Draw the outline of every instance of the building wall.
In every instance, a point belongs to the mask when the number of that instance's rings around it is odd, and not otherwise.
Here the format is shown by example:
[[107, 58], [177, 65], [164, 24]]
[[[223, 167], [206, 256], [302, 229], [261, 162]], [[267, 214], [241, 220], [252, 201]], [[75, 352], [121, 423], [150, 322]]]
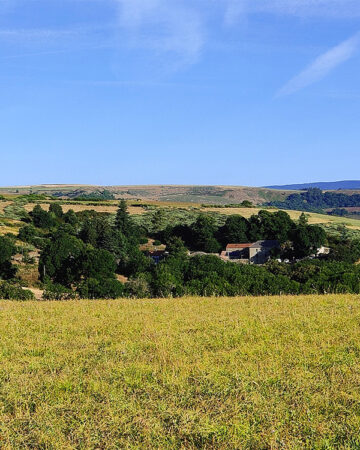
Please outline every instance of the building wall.
[[271, 249], [265, 248], [250, 248], [250, 262], [253, 264], [262, 264], [266, 263], [269, 258]]

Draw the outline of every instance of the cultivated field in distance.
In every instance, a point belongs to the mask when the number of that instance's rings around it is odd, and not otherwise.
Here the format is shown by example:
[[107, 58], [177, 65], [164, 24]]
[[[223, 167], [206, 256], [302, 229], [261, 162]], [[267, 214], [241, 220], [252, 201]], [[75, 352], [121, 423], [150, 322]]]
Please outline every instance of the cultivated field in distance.
[[357, 295], [242, 298], [185, 298], [181, 299], [45, 302], [1, 302], [0, 323], [1, 382], [0, 387], [0, 442], [2, 448], [260, 448], [360, 448], [360, 381], [359, 344], [360, 304]]

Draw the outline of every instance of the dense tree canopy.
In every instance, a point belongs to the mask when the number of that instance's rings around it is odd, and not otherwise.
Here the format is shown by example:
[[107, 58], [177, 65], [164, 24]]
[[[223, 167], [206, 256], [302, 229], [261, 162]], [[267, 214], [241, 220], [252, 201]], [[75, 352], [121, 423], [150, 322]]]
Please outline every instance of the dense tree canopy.
[[15, 274], [16, 270], [11, 261], [12, 256], [16, 253], [16, 248], [12, 240], [8, 239], [10, 238], [0, 236], [0, 279], [8, 279], [12, 278]]
[[[325, 292], [359, 292], [360, 267], [353, 264], [360, 259], [360, 243], [342, 238], [330, 239], [321, 227], [308, 224], [305, 214], [295, 223], [285, 211], [263, 210], [247, 219], [239, 215], [226, 216], [219, 222], [210, 214], [199, 213], [193, 220], [184, 223], [180, 220], [164, 225], [165, 213], [160, 210], [155, 211], [147, 226], [138, 226], [129, 214], [125, 200], [121, 201], [116, 216], [89, 211], [63, 213], [62, 206], [54, 202], [48, 212], [37, 205], [31, 214], [31, 223], [24, 225], [19, 232], [19, 239], [41, 249], [39, 268], [40, 280], [44, 283], [46, 295], [53, 299], [80, 297], [85, 298], [148, 297], [178, 297], [182, 295], [247, 295]], [[273, 259], [263, 266], [241, 265], [223, 261], [216, 255], [230, 243], [252, 243], [258, 240], [277, 240], [280, 244], [276, 258], [281, 260], [288, 259], [290, 263], [286, 264]], [[0, 278], [11, 278], [16, 275], [10, 260], [16, 250], [13, 241], [6, 238], [0, 238]], [[155, 245], [166, 244], [166, 254], [156, 263], [148, 254], [146, 248], [141, 245], [148, 242], [149, 238], [159, 242]], [[322, 260], [312, 259], [328, 238], [332, 253]], [[313, 201], [320, 198], [318, 192], [312, 192]]]

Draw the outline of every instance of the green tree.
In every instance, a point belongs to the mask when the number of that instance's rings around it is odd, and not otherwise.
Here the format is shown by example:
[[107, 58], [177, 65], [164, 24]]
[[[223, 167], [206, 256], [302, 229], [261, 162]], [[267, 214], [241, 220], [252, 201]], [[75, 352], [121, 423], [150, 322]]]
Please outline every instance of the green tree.
[[63, 215], [63, 220], [64, 218], [65, 223], [67, 223], [73, 226], [77, 225], [78, 221], [78, 219], [74, 210], [70, 209], [68, 212]]
[[122, 297], [124, 293], [124, 285], [116, 279], [112, 278], [89, 278], [80, 283], [77, 290], [78, 293], [81, 298], [92, 299], [114, 299]]
[[132, 223], [128, 210], [127, 206], [126, 201], [122, 199], [119, 204], [115, 219], [115, 228], [119, 231], [126, 236], [127, 236], [131, 235], [132, 227]]
[[12, 265], [11, 260], [12, 256], [16, 253], [16, 248], [14, 244], [10, 238], [0, 236], [0, 279], [10, 279], [14, 277], [16, 273], [16, 268]]
[[40, 205], [36, 205], [33, 210], [31, 214], [31, 216], [34, 226], [40, 228], [49, 229], [55, 225], [55, 222], [53, 218], [50, 213], [42, 209]]
[[191, 228], [192, 232], [193, 244], [194, 248], [198, 250], [210, 253], [215, 253], [220, 251], [221, 246], [214, 236], [217, 230], [214, 218], [205, 214], [201, 214]]
[[55, 282], [69, 287], [74, 283], [80, 281], [83, 273], [83, 255], [85, 251], [85, 244], [80, 240], [73, 236], [64, 233], [53, 236], [54, 238], [44, 249], [41, 253], [39, 264], [39, 270], [40, 278], [43, 282], [48, 278]]
[[53, 214], [55, 218], [61, 219], [63, 216], [63, 211], [61, 205], [57, 203], [51, 203], [49, 208], [49, 212]]
[[165, 213], [163, 209], [157, 209], [153, 214], [151, 218], [151, 230], [153, 233], [157, 233], [164, 228], [165, 218]]
[[239, 215], [230, 215], [226, 220], [224, 226], [219, 229], [218, 235], [218, 239], [225, 245], [232, 243], [244, 243], [248, 242], [248, 221], [243, 217]]

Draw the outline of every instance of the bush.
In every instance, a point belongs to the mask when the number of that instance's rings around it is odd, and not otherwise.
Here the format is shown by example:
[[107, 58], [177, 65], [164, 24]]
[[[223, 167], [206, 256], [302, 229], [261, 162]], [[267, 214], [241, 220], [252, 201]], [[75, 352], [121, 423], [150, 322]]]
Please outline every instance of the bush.
[[75, 292], [72, 290], [67, 288], [62, 285], [57, 283], [52, 283], [50, 282], [45, 285], [45, 289], [43, 295], [43, 299], [48, 300], [70, 300], [75, 298], [76, 296]]
[[15, 285], [9, 282], [0, 282], [0, 299], [9, 300], [17, 300], [21, 301], [34, 300], [35, 298], [34, 294], [29, 290], [24, 290], [21, 286]]
[[139, 277], [130, 279], [126, 284], [125, 287], [126, 291], [125, 292], [125, 296], [131, 298], [148, 298], [151, 296], [151, 292], [148, 281], [147, 281], [145, 276], [142, 273]]
[[12, 264], [11, 260], [12, 256], [16, 254], [16, 248], [13, 242], [13, 239], [8, 237], [0, 237], [0, 279], [10, 279], [14, 277], [16, 272], [16, 267]]
[[90, 278], [83, 281], [79, 286], [77, 291], [79, 294], [80, 298], [89, 299], [114, 299], [122, 297], [124, 292], [124, 288], [123, 284], [115, 279], [100, 279]]

